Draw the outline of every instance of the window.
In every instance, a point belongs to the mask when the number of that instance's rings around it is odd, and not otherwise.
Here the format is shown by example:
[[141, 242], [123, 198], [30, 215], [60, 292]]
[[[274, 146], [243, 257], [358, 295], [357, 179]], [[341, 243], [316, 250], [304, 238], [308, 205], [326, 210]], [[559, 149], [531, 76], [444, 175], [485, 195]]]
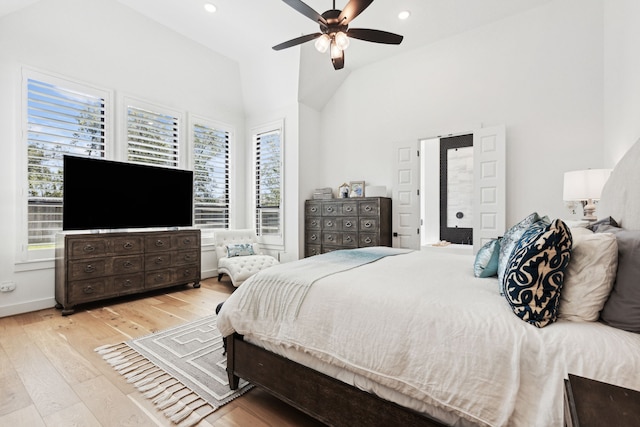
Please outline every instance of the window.
[[261, 237], [264, 244], [283, 244], [282, 197], [282, 186], [283, 182], [282, 167], [282, 135], [283, 129], [282, 122], [276, 122], [256, 129], [253, 135], [255, 155], [255, 222], [257, 235]]
[[36, 73], [25, 73], [26, 111], [27, 191], [27, 259], [39, 259], [51, 257], [55, 242], [55, 234], [62, 230], [63, 160], [63, 155], [68, 154], [76, 156], [104, 158], [106, 153], [108, 126], [107, 104], [110, 93], [52, 77], [36, 75]]
[[133, 163], [176, 168], [180, 166], [179, 157], [179, 131], [180, 119], [177, 113], [153, 111], [161, 108], [154, 107], [150, 108], [128, 105], [126, 113], [127, 122], [126, 126], [127, 132], [127, 161]]
[[203, 229], [224, 229], [229, 228], [229, 143], [231, 132], [223, 127], [199, 118], [192, 118], [190, 127], [193, 147], [194, 193], [194, 225]]

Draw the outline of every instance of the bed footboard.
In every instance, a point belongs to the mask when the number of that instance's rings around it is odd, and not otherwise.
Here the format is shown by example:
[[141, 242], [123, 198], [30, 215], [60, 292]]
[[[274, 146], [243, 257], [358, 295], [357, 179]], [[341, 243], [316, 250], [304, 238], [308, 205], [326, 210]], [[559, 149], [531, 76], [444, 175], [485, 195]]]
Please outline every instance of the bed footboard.
[[405, 425], [431, 427], [444, 427], [444, 425], [426, 416], [358, 389], [340, 381], [244, 341], [242, 336], [236, 334], [226, 337], [227, 347], [227, 369], [232, 390], [238, 387], [239, 378], [243, 378], [309, 415], [330, 426], [376, 426]]

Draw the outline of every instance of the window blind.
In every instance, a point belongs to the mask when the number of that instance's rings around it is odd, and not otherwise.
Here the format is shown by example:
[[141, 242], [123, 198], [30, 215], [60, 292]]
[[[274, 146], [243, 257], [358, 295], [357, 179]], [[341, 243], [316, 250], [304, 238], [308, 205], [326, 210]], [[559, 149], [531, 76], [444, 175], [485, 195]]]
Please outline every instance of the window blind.
[[229, 146], [230, 132], [202, 124], [194, 124], [192, 128], [193, 136], [194, 180], [194, 225], [201, 228], [222, 229], [229, 228]]
[[[55, 234], [62, 229], [63, 163], [63, 155], [67, 154], [76, 156], [105, 158], [105, 127], [106, 117], [105, 100], [108, 96], [92, 95], [53, 84], [33, 79], [27, 79], [27, 160], [28, 186], [27, 207], [28, 249], [51, 249], [55, 243]], [[86, 92], [96, 92], [94, 89]]]
[[127, 106], [127, 160], [132, 163], [178, 168], [179, 164], [179, 119], [170, 114], [155, 112], [133, 106]]
[[281, 131], [278, 129], [256, 134], [254, 138], [255, 142], [256, 163], [255, 174], [255, 202], [256, 210], [255, 215], [257, 236], [282, 236], [281, 211], [281, 186], [282, 182], [281, 167]]

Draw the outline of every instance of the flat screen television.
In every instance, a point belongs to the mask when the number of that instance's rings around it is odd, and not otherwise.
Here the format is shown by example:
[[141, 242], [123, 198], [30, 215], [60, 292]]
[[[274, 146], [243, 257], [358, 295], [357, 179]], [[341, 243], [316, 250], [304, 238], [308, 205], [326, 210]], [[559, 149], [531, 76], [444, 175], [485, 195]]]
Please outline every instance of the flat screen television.
[[193, 222], [193, 171], [133, 164], [99, 159], [78, 157], [65, 155], [63, 162], [63, 230], [89, 230], [191, 226]]

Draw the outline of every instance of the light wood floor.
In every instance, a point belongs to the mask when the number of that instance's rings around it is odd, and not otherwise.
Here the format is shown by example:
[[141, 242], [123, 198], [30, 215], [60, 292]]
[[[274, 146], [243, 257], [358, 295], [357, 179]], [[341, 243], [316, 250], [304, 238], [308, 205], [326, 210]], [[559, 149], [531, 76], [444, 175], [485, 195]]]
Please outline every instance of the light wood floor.
[[[188, 285], [138, 297], [109, 301], [108, 305], [99, 304], [82, 306], [75, 314], [63, 317], [57, 309], [49, 309], [0, 319], [0, 426], [28, 427], [47, 426], [173, 426], [168, 420], [93, 351], [98, 346], [116, 343], [171, 327], [215, 313], [216, 305], [227, 298], [234, 288], [229, 281], [219, 282], [214, 278], [203, 281], [201, 288], [195, 289]], [[199, 426], [233, 427], [256, 426], [288, 427], [307, 426], [318, 427], [322, 425], [259, 389], [254, 389], [207, 417]]]

